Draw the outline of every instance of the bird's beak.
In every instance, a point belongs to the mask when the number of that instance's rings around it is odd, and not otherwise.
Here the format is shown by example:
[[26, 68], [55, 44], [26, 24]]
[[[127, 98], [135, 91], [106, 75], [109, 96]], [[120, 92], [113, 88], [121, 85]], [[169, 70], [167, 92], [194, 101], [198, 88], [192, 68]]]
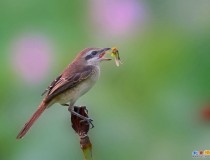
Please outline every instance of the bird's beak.
[[107, 53], [105, 52], [109, 50], [112, 48], [104, 48], [98, 51], [98, 53], [99, 56], [97, 57], [102, 61], [108, 61], [112, 59], [108, 58], [107, 58], [103, 56]]

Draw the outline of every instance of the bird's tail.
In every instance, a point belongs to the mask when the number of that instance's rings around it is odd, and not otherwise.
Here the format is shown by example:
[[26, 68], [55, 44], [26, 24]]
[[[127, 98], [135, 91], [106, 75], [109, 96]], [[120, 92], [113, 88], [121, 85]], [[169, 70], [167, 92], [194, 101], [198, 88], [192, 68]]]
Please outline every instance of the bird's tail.
[[43, 101], [39, 106], [37, 110], [36, 111], [32, 116], [27, 122], [21, 130], [17, 136], [16, 139], [20, 139], [26, 134], [33, 124], [40, 116], [43, 112], [48, 106], [48, 104], [47, 104]]

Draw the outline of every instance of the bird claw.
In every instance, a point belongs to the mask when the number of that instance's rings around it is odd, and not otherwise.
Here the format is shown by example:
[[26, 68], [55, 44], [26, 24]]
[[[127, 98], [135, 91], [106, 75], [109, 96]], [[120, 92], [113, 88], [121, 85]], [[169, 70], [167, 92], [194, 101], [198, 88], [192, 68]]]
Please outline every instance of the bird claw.
[[[94, 128], [93, 121], [92, 119], [88, 117], [88, 111], [86, 107], [84, 106], [79, 106], [81, 107], [75, 106], [73, 108], [69, 106], [69, 107], [68, 109], [70, 113], [71, 111], [72, 116], [75, 117], [75, 116], [79, 118], [80, 119], [79, 122], [82, 126], [81, 122], [82, 123], [84, 124], [82, 125], [88, 125], [91, 129]], [[62, 105], [66, 105], [68, 104], [64, 104]], [[85, 123], [86, 122], [88, 123]]]
[[91, 127], [91, 129], [95, 127], [94, 126], [92, 122], [94, 121], [90, 118], [86, 118], [80, 121], [80, 123], [82, 123], [86, 121], [87, 123], [91, 125], [90, 129]]

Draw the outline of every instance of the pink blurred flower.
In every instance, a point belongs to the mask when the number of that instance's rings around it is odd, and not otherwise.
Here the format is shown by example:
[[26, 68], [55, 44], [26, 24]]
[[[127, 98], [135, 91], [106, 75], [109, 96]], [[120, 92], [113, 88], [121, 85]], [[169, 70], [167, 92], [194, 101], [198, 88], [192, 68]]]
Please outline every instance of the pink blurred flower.
[[47, 72], [48, 72], [52, 61], [52, 49], [48, 41], [44, 36], [33, 34], [27, 34], [22, 36], [21, 36], [16, 39], [13, 47], [12, 48], [12, 62], [14, 69], [17, 73], [17, 75], [21, 76], [24, 80], [30, 83], [36, 83], [42, 80]]
[[146, 13], [145, 12], [145, 8], [143, 4], [140, 1], [136, 0], [92, 0], [91, 3], [90, 8], [91, 12], [91, 16], [93, 23], [94, 24], [95, 24], [97, 28], [101, 29], [101, 32], [105, 34], [116, 35], [116, 36], [121, 35], [129, 34], [129, 33], [133, 32], [133, 30], [137, 28], [139, 29], [139, 24], [141, 24], [144, 22]]

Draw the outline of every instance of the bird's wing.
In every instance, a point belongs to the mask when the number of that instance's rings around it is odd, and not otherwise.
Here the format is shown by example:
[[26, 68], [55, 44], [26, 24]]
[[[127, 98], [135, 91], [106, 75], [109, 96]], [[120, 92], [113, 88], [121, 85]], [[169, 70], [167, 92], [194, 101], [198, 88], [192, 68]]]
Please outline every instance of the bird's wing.
[[55, 86], [62, 76], [62, 74], [60, 75], [48, 86], [42, 94], [42, 96], [46, 94], [47, 93], [48, 95], [50, 91], [51, 93], [52, 88]]
[[69, 89], [73, 88], [81, 82], [85, 80], [90, 76], [91, 76], [94, 71], [93, 67], [91, 66], [87, 66], [77, 72], [74, 73], [70, 75], [66, 74], [69, 76], [64, 75], [59, 78], [59, 79], [49, 91], [47, 96], [45, 100], [48, 101], [52, 100], [53, 98]]

